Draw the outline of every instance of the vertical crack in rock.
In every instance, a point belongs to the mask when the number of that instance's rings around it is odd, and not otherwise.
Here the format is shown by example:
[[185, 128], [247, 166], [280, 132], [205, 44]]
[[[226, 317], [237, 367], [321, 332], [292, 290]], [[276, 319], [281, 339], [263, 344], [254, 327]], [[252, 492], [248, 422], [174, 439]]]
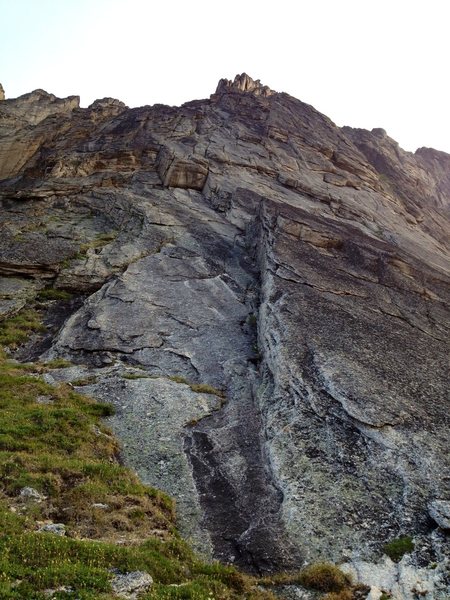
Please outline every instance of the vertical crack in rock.
[[191, 462], [203, 512], [203, 525], [209, 531], [216, 557], [259, 573], [269, 572], [282, 567], [293, 567], [301, 563], [301, 556], [288, 541], [280, 515], [282, 494], [274, 485], [264, 453], [263, 436], [264, 429], [258, 407], [252, 394], [250, 383], [255, 374], [242, 368], [240, 378], [235, 380], [240, 384], [232, 392], [228, 402], [223, 409], [190, 428], [185, 440], [185, 448]]

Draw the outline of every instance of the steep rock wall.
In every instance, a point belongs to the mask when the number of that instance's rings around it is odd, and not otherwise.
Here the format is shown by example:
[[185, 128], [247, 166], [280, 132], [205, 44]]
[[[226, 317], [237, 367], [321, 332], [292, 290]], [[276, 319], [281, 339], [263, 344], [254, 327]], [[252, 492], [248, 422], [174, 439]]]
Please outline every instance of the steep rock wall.
[[417, 538], [413, 566], [439, 565], [424, 585], [426, 597], [444, 598], [449, 549], [445, 527], [438, 527], [432, 503], [450, 501], [448, 414], [448, 223], [450, 188], [448, 155], [427, 149], [407, 154], [382, 131], [340, 129], [313, 108], [285, 94], [279, 94], [244, 75], [231, 82], [221, 80], [214, 96], [175, 108], [160, 106], [127, 109], [122, 103], [108, 98], [81, 110], [74, 99], [60, 100], [40, 92], [0, 103], [2, 122], [0, 173], [1, 214], [0, 269], [1, 308], [4, 314], [21, 308], [44, 284], [71, 291], [80, 299], [69, 307], [62, 328], [56, 321], [47, 338], [19, 350], [18, 357], [66, 357], [76, 365], [54, 372], [53, 378], [86, 383], [84, 390], [117, 405], [111, 424], [123, 440], [123, 457], [144, 479], [177, 497], [181, 529], [204, 552], [258, 571], [295, 567], [310, 559], [347, 560], [365, 572], [358, 561], [377, 561], [385, 543], [403, 534]]

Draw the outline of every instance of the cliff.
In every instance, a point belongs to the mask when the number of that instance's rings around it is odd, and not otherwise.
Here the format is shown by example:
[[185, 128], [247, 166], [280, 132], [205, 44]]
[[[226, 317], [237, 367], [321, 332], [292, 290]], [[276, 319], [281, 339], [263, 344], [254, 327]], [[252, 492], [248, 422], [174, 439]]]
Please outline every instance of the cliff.
[[[44, 308], [47, 330], [17, 350], [18, 360], [64, 357], [74, 365], [52, 372], [52, 381], [84, 381], [83, 392], [115, 404], [118, 413], [108, 421], [123, 442], [123, 459], [147, 482], [176, 497], [181, 531], [206, 554], [260, 572], [292, 568], [318, 558], [347, 563], [348, 569], [369, 584], [390, 578], [385, 587], [402, 598], [447, 598], [450, 517], [448, 359], [450, 156], [428, 148], [406, 153], [382, 130], [342, 129], [310, 106], [286, 94], [275, 92], [244, 74], [232, 81], [221, 80], [213, 96], [176, 107], [158, 105], [131, 109], [115, 99], [100, 99], [84, 110], [75, 96], [60, 100], [42, 90], [0, 102], [0, 315], [16, 313], [44, 289], [70, 291], [73, 299], [49, 301]], [[410, 535], [416, 549], [398, 565], [381, 556], [386, 543]]]

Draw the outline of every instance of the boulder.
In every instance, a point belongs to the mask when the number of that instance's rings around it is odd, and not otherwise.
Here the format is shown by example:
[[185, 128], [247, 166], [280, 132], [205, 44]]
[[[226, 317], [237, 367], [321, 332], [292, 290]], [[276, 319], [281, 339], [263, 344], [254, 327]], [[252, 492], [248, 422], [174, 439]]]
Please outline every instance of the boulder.
[[27, 487], [22, 488], [19, 495], [21, 499], [27, 501], [41, 502], [47, 498], [35, 489], [27, 486]]
[[153, 584], [153, 579], [148, 573], [141, 571], [133, 571], [135, 572], [123, 573], [115, 573], [111, 582], [111, 586], [114, 593], [120, 598], [127, 600], [136, 600], [140, 595], [149, 591]]
[[64, 524], [60, 523], [47, 523], [39, 528], [38, 531], [42, 533], [50, 533], [59, 536], [65, 536], [66, 534], [66, 527]]

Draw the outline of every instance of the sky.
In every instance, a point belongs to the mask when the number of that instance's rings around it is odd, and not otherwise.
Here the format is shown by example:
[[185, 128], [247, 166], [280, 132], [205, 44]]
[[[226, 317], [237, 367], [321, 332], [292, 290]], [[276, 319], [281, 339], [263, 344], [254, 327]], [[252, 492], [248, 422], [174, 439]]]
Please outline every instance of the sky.
[[450, 0], [228, 0], [222, 3], [209, 0], [0, 0], [0, 80], [9, 99], [40, 87], [58, 96], [79, 95], [83, 107], [98, 98], [115, 97], [132, 106], [160, 103], [177, 105], [190, 100], [209, 97], [222, 77], [232, 79], [238, 73], [245, 72], [277, 91], [284, 91], [314, 106], [337, 124], [370, 129], [382, 126], [405, 150], [414, 151], [423, 145], [450, 152], [450, 67]]

